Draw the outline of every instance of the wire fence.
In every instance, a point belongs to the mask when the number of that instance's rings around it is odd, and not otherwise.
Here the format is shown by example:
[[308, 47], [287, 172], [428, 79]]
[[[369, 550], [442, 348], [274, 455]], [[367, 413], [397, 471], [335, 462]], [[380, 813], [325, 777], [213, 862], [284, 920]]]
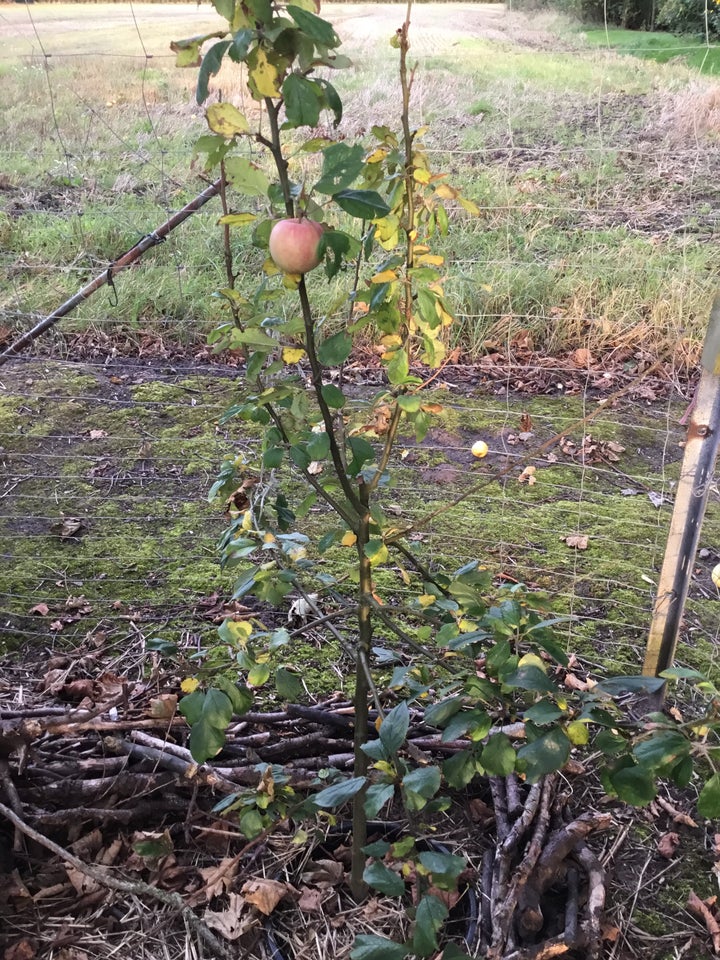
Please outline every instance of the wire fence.
[[[227, 521], [221, 508], [205, 499], [223, 458], [249, 451], [258, 438], [233, 422], [220, 427], [219, 418], [241, 390], [231, 356], [215, 362], [203, 342], [217, 315], [207, 296], [223, 273], [214, 210], [196, 215], [117, 285], [82, 306], [76, 317], [0, 370], [0, 643], [115, 642], [142, 634], [201, 646], [232, 608], [233, 573], [220, 571], [216, 543]], [[483, 559], [499, 584], [520, 582], [548, 594], [558, 612], [570, 614], [566, 643], [593, 665], [635, 673], [641, 662], [686, 434], [680, 421], [692, 394], [691, 384], [674, 377], [670, 363], [657, 376], [633, 382], [647, 361], [637, 341], [608, 333], [609, 355], [572, 354], [552, 363], [543, 361], [541, 333], [526, 334], [534, 349], [520, 349], [524, 329], [539, 321], [532, 288], [514, 296], [511, 314], [488, 293], [460, 311], [467, 328], [488, 340], [478, 367], [449, 367], [435, 386], [445, 411], [422, 444], [406, 437], [386, 504], [411, 522], [487, 475], [488, 483], [413, 543], [428, 561]], [[27, 8], [22, 21], [3, 12], [0, 29], [9, 40], [10, 83], [24, 87], [41, 120], [42, 162], [32, 163], [31, 131], [23, 131], [22, 104], [5, 114], [16, 145], [4, 159], [0, 307], [0, 348], [8, 345], [195, 195], [204, 184], [187, 169], [194, 138], [205, 129], [201, 112], [192, 104], [191, 79], [167, 80], [167, 37], [198, 32], [208, 13], [185, 7], [179, 24], [146, 20], [132, 4], [114, 4], [116, 41], [106, 48], [108, 25], [87, 34], [86, 12], [62, 13], [61, 30]], [[593, 143], [547, 143], [515, 118], [506, 137], [466, 147], [455, 135], [431, 141], [430, 150], [470, 170], [489, 162], [505, 176], [499, 194], [477, 180], [486, 228], [501, 233], [501, 245], [478, 256], [471, 244], [455, 252], [452, 284], [478, 288], [477, 270], [529, 272], [548, 267], [564, 276], [566, 258], [602, 263], [610, 231], [619, 226], [658, 245], [679, 238], [665, 261], [643, 264], [644, 247], [633, 267], [688, 319], [675, 333], [688, 354], [709, 285], [707, 248], [716, 234], [720, 211], [708, 188], [711, 167], [700, 132], [670, 155], [670, 139], [633, 142], [599, 109]], [[718, 491], [714, 488], [686, 613], [681, 658], [696, 665], [717, 659], [717, 596], [709, 573], [719, 558]], [[656, 172], [657, 194], [627, 196], [601, 179], [602, 164], [619, 159], [632, 172], [638, 163]], [[535, 190], [537, 182], [579, 170], [588, 182], [553, 198]], [[579, 327], [595, 331], [611, 296], [597, 280]], [[378, 591], [391, 599], [411, 598], [398, 566], [381, 576]], [[565, 237], [592, 238], [591, 248], [559, 249], [547, 231], [567, 219]], [[357, 365], [351, 372], [360, 394], [376, 384], [378, 371]], [[581, 421], [619, 387], [628, 391], [585, 426]], [[578, 424], [563, 441], [535, 456], [532, 452], [571, 424]], [[490, 444], [489, 457], [476, 463], [469, 448], [478, 437]], [[668, 169], [683, 176], [671, 191], [663, 179]], [[484, 112], [479, 108], [462, 122], [482, 125]], [[544, 317], [547, 328], [563, 323], [562, 312]], [[419, 48], [426, 61], [432, 53], [421, 30]], [[433, 102], [426, 96], [421, 113], [433, 115]]]

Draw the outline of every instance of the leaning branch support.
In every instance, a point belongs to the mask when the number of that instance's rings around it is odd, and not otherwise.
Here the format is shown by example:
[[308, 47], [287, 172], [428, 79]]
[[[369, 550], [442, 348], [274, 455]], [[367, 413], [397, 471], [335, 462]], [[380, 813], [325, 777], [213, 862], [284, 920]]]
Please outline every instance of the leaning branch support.
[[162, 890], [141, 881], [127, 881], [111, 876], [99, 866], [87, 864], [70, 852], [31, 827], [8, 807], [0, 802], [0, 816], [4, 816], [21, 832], [58, 856], [64, 861], [103, 886], [121, 893], [133, 894], [139, 897], [150, 897], [180, 912], [188, 925], [214, 954], [216, 957], [230, 960], [230, 954], [223, 943], [214, 935], [203, 921], [185, 904], [179, 894]]
[[140, 258], [147, 250], [162, 243], [170, 232], [199, 210], [211, 199], [220, 194], [223, 184], [222, 179], [218, 179], [155, 230], [141, 239], [138, 243], [115, 260], [100, 274], [68, 300], [17, 340], [0, 355], [0, 366], [21, 352], [58, 321], [71, 312], [99, 289], [108, 284], [112, 286], [114, 276]]

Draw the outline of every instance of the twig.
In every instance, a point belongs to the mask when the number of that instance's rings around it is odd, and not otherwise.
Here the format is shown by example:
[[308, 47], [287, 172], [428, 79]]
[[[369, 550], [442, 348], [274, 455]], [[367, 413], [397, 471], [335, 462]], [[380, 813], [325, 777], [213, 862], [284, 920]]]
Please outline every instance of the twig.
[[[587, 960], [597, 960], [600, 956], [602, 948], [601, 918], [605, 903], [605, 873], [601, 865], [590, 849], [582, 842], [575, 851], [575, 857], [584, 868], [588, 878], [588, 888], [586, 908], [587, 915], [586, 938]], [[716, 951], [720, 943], [720, 938], [716, 947]], [[720, 937], [720, 928], [717, 929]]]
[[215, 952], [215, 956], [228, 960], [232, 960], [232, 955], [199, 917], [189, 908], [178, 894], [165, 891], [141, 881], [128, 881], [111, 876], [103, 869], [85, 863], [74, 855], [30, 826], [5, 805], [0, 802], [0, 814], [6, 818], [25, 835], [61, 858], [64, 862], [69, 864], [104, 887], [123, 893], [132, 894], [142, 901], [143, 897], [149, 897], [171, 907], [181, 914], [188, 925], [207, 946]]
[[[23, 814], [23, 806], [13, 781], [9, 766], [6, 760], [2, 759], [0, 762], [0, 783], [2, 783], [11, 806], [15, 813], [21, 818]], [[14, 832], [13, 845], [13, 851], [17, 853], [23, 849], [21, 833], [17, 827]]]

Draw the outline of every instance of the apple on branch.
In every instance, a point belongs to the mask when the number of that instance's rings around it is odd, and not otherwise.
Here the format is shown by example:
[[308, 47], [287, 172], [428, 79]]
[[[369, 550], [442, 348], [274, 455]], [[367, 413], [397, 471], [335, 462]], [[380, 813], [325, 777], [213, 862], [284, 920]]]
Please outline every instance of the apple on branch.
[[321, 259], [318, 252], [319, 241], [325, 229], [319, 222], [304, 218], [289, 218], [278, 221], [271, 230], [269, 241], [270, 256], [278, 267], [287, 273], [304, 274], [317, 267]]

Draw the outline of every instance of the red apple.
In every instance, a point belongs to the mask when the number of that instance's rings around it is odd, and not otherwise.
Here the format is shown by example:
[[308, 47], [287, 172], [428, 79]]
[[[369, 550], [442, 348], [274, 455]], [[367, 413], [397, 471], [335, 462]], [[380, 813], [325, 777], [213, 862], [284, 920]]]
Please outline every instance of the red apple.
[[289, 218], [278, 221], [271, 230], [269, 241], [269, 249], [272, 259], [279, 268], [288, 273], [303, 274], [315, 268], [320, 262], [318, 247], [323, 228], [321, 224], [306, 218]]

